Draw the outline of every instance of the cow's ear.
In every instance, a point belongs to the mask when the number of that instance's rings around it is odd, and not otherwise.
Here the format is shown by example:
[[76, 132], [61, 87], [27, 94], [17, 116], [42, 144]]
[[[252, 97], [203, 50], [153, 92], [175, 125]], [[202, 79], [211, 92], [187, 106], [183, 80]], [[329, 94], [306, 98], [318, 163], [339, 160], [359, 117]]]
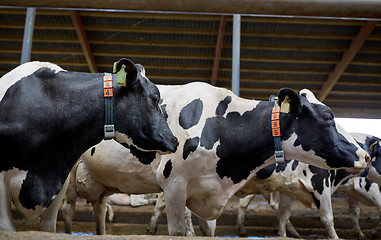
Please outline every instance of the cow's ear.
[[296, 114], [298, 114], [300, 111], [301, 106], [301, 102], [299, 94], [293, 90], [289, 88], [282, 88], [278, 93], [278, 103], [281, 108], [281, 112]]
[[371, 139], [371, 141], [369, 143], [369, 149], [371, 156], [375, 156], [380, 150], [379, 141], [378, 143], [377, 139]]
[[137, 69], [134, 63], [130, 60], [126, 58], [121, 58], [120, 60], [114, 63], [113, 73], [117, 73], [117, 81], [120, 85], [124, 86], [128, 85], [132, 85], [136, 82], [137, 78]]

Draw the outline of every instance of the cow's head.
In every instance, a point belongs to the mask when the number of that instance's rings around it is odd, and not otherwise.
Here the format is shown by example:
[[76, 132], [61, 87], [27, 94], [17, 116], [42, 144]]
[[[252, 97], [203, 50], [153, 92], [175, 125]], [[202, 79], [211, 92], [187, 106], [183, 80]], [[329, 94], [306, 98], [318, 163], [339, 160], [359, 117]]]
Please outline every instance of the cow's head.
[[316, 99], [314, 95], [311, 91], [304, 89], [298, 94], [294, 91], [288, 88], [284, 88], [279, 91], [279, 103], [282, 103], [287, 95], [290, 100], [290, 113], [281, 113], [281, 121], [282, 133], [285, 141], [283, 144], [286, 157], [288, 159], [294, 158], [318, 167], [330, 169], [335, 168], [345, 168], [348, 170], [358, 170], [366, 167], [366, 161], [369, 161], [369, 156], [342, 127], [335, 122], [334, 115], [331, 109]]
[[368, 169], [369, 173], [368, 176], [365, 172], [366, 177], [372, 181], [378, 183], [376, 184], [381, 184], [381, 139], [377, 137], [371, 135], [360, 133], [351, 133], [351, 136], [358, 142], [361, 147], [362, 145], [364, 149], [367, 150], [371, 158], [371, 164]]
[[120, 59], [115, 70], [119, 71], [124, 64], [124, 70], [127, 74], [126, 78], [127, 80], [125, 88], [114, 84], [114, 99], [116, 108], [114, 111], [114, 118], [116, 133], [116, 141], [123, 142], [134, 145], [140, 149], [145, 150], [153, 150], [161, 152], [175, 152], [177, 148], [177, 138], [174, 137], [159, 106], [160, 99], [160, 93], [158, 89], [145, 75], [145, 68], [139, 64], [135, 64], [131, 61], [127, 59]]

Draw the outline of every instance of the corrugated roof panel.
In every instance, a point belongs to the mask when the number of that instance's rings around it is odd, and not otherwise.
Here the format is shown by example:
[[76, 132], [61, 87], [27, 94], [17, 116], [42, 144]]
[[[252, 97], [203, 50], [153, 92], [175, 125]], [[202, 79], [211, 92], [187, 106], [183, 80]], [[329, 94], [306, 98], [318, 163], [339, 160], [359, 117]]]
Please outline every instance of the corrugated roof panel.
[[276, 32], [280, 34], [285, 33], [316, 34], [333, 34], [338, 35], [342, 34], [351, 35], [355, 35], [358, 30], [358, 26], [354, 26], [348, 25], [349, 26], [339, 25], [335, 25], [313, 24], [303, 24], [303, 21], [297, 24], [281, 23], [276, 23], [268, 22], [270, 23], [260, 22], [241, 22], [242, 31]]
[[26, 14], [0, 14], [0, 22], [3, 24], [7, 23], [11, 24], [18, 23], [22, 22], [21, 23], [25, 22], [25, 20]]
[[379, 53], [357, 53], [353, 61], [366, 60], [375, 62], [380, 63], [381, 63], [381, 52]]
[[70, 30], [58, 29], [57, 30], [51, 29], [35, 29], [34, 32], [34, 36], [38, 36], [55, 37], [65, 37], [69, 38], [69, 37], [77, 39], [78, 37], [75, 31], [74, 30]]
[[36, 14], [35, 19], [35, 25], [37, 25], [40, 23], [58, 24], [73, 24], [69, 15], [42, 15]]
[[358, 73], [360, 72], [365, 73], [381, 73], [381, 66], [375, 66], [377, 65], [371, 66], [364, 65], [350, 64], [347, 68], [345, 72], [349, 72]]
[[345, 39], [317, 39], [295, 38], [287, 38], [265, 37], [261, 37], [241, 36], [241, 44], [248, 43], [255, 44], [259, 44], [265, 46], [271, 46], [269, 45], [286, 47], [297, 46], [307, 48], [316, 48], [317, 51], [319, 47], [327, 47], [331, 48], [335, 47], [340, 48], [347, 47], [351, 40]]
[[381, 76], [362, 76], [346, 75], [342, 75], [340, 78], [339, 83], [340, 81], [344, 82], [359, 83], [359, 84], [366, 83], [373, 83], [371, 82], [381, 83]]
[[182, 28], [195, 28], [214, 29], [218, 29], [219, 25], [219, 21], [205, 21], [196, 19], [192, 21], [193, 20], [185, 20], [179, 19], [175, 21], [168, 19], [155, 19], [141, 18], [143, 19], [135, 18], [128, 18], [128, 15], [126, 15], [126, 18], [118, 18], [96, 17], [89, 17], [91, 16], [82, 17], [84, 25], [110, 25], [114, 26], [135, 27], [159, 27]]
[[303, 63], [281, 62], [273, 62], [247, 61], [241, 61], [241, 71], [245, 69], [259, 69], [263, 70], [267, 69], [282, 70], [288, 71], [292, 70], [303, 71], [313, 70], [325, 72], [333, 70], [333, 69], [335, 65], [333, 64], [307, 64]]
[[136, 32], [114, 32], [96, 31], [92, 30], [87, 32], [88, 39], [96, 39], [100, 38], [109, 39], [130, 39], [135, 40], [139, 39], [144, 40], [150, 40], [175, 41], [181, 41], [190, 42], [194, 41], [199, 42], [215, 42], [216, 36], [210, 35], [202, 35], [188, 34], [179, 32], [179, 34], [152, 33]]
[[369, 40], [368, 40], [364, 43], [363, 48], [376, 48], [380, 49], [381, 47], [381, 41]]

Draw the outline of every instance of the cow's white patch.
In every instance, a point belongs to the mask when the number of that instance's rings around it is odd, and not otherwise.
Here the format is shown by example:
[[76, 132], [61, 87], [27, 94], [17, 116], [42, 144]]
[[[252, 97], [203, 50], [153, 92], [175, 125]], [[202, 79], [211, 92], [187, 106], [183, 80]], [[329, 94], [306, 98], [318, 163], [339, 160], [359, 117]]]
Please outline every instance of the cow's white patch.
[[52, 63], [47, 62], [43, 62], [33, 61], [34, 62], [29, 62], [21, 65], [17, 67], [0, 78], [0, 101], [1, 101], [5, 94], [8, 88], [14, 84], [21, 79], [25, 77], [30, 75], [39, 69], [45, 67], [50, 69], [56, 72], [62, 71], [66, 71], [65, 70], [58, 66]]
[[[350, 133], [351, 136], [357, 141], [363, 143], [365, 143], [367, 137], [370, 138], [373, 136], [362, 133]], [[337, 125], [337, 122], [336, 123]]]
[[155, 151], [162, 152], [158, 150], [149, 150], [143, 149], [138, 146], [133, 142], [132, 138], [128, 137], [126, 134], [116, 131], [115, 134], [115, 138], [117, 142], [121, 143], [125, 143], [129, 145], [132, 145], [138, 149], [142, 151], [149, 152], [147, 151]]
[[13, 168], [13, 169], [5, 172], [4, 179], [5, 183], [8, 187], [8, 192], [10, 199], [14, 204], [19, 211], [27, 218], [32, 220], [35, 219], [40, 216], [42, 212], [46, 210], [47, 209], [40, 206], [36, 206], [36, 209], [34, 210], [24, 208], [20, 202], [19, 199], [20, 190], [23, 182], [25, 180], [27, 173], [27, 171], [16, 169], [18, 168]]
[[299, 159], [303, 160], [303, 162], [322, 168], [327, 169], [332, 169], [326, 163], [325, 159], [322, 158], [316, 155], [315, 151], [311, 150], [307, 151], [303, 150], [302, 145], [294, 146], [294, 144], [297, 139], [298, 138], [296, 133], [293, 133], [290, 138], [285, 141], [282, 142], [282, 146], [284, 150], [286, 160]]
[[[357, 147], [356, 155], [358, 156], [361, 161], [355, 161], [354, 163], [354, 167], [357, 168], [365, 168], [366, 166], [365, 158], [368, 154], [362, 147], [358, 145], [358, 144], [351, 134], [350, 134], [336, 121], [335, 120], [336, 128], [340, 134], [342, 134], [346, 139]], [[362, 142], [365, 142], [365, 138], [364, 141]]]
[[306, 96], [307, 100], [311, 103], [323, 105], [326, 105], [324, 104], [318, 100], [315, 96], [310, 90], [306, 89], [302, 89], [300, 92], [300, 94], [306, 94]]

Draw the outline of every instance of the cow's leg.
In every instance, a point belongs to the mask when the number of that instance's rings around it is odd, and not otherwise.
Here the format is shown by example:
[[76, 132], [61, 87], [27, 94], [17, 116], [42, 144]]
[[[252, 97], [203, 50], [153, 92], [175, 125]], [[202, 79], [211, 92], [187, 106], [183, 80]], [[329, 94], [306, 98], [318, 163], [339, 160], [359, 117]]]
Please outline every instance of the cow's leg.
[[0, 175], [0, 210], [1, 208], [0, 215], [0, 230], [14, 231], [16, 230], [12, 220], [11, 207], [11, 202], [9, 194], [8, 189], [5, 182], [5, 172], [1, 172]]
[[154, 209], [153, 215], [151, 217], [150, 223], [148, 227], [146, 229], [146, 233], [152, 235], [153, 235], [156, 233], [158, 225], [158, 222], [159, 218], [165, 207], [165, 203], [164, 194], [162, 191], [158, 196]]
[[237, 221], [238, 233], [240, 237], [245, 237], [247, 236], [247, 232], [244, 223], [246, 210], [251, 201], [255, 196], [256, 195], [249, 195], [247, 196], [239, 199], [239, 204], [237, 216]]
[[40, 225], [39, 227], [40, 231], [53, 232], [57, 231], [56, 230], [56, 225], [58, 212], [62, 202], [65, 196], [67, 189], [70, 176], [69, 174], [69, 176], [66, 180], [62, 188], [59, 193], [49, 206], [41, 215], [40, 221]]
[[291, 215], [291, 205], [292, 201], [291, 197], [285, 194], [281, 193], [279, 193], [279, 198], [278, 217], [279, 222], [278, 231], [278, 235], [281, 237], [285, 237], [287, 236], [286, 229], [286, 225]]
[[199, 218], [199, 222], [200, 228], [201, 231], [203, 236], [214, 237], [215, 237], [216, 224], [216, 220], [206, 220]]
[[192, 221], [192, 214], [190, 210], [186, 207], [185, 208], [185, 213], [186, 229], [186, 236], [195, 236], [195, 233]]
[[172, 184], [170, 191], [164, 191], [165, 200], [166, 204], [166, 209], [169, 235], [174, 236], [184, 236], [186, 228], [185, 221], [185, 211], [184, 211], [186, 203], [186, 193], [183, 191], [187, 188], [179, 184], [174, 187]]
[[347, 196], [347, 198], [349, 210], [350, 215], [352, 216], [353, 228], [354, 233], [357, 239], [366, 239], [366, 237], [361, 230], [359, 223], [360, 211], [361, 211], [360, 208], [359, 204], [356, 200], [349, 196]]
[[106, 203], [107, 205], [107, 196], [102, 194], [98, 199], [92, 202], [93, 208], [94, 217], [96, 225], [96, 234], [99, 235], [105, 235], [106, 233], [105, 223], [107, 208]]
[[328, 233], [329, 238], [333, 239], [337, 239], [339, 238], [335, 230], [334, 225], [334, 221], [332, 207], [331, 195], [329, 190], [328, 189], [325, 191], [320, 195], [312, 193], [315, 197], [316, 198], [314, 198], [317, 204], [317, 206], [319, 206], [319, 201], [320, 203], [320, 208], [318, 207], [320, 213], [320, 218]]
[[68, 183], [67, 190], [66, 190], [63, 202], [62, 210], [63, 218], [64, 221], [65, 233], [71, 234], [72, 230], [72, 225], [75, 215], [76, 202], [78, 195], [76, 184], [76, 173], [78, 165], [81, 162], [77, 162], [71, 171], [68, 178]]
[[[278, 213], [279, 211], [279, 204], [281, 192], [275, 192], [270, 194], [269, 195], [268, 200], [270, 205], [275, 212]], [[289, 218], [286, 223], [286, 234], [287, 232], [293, 237], [298, 238], [302, 238], [293, 225], [290, 221]]]

